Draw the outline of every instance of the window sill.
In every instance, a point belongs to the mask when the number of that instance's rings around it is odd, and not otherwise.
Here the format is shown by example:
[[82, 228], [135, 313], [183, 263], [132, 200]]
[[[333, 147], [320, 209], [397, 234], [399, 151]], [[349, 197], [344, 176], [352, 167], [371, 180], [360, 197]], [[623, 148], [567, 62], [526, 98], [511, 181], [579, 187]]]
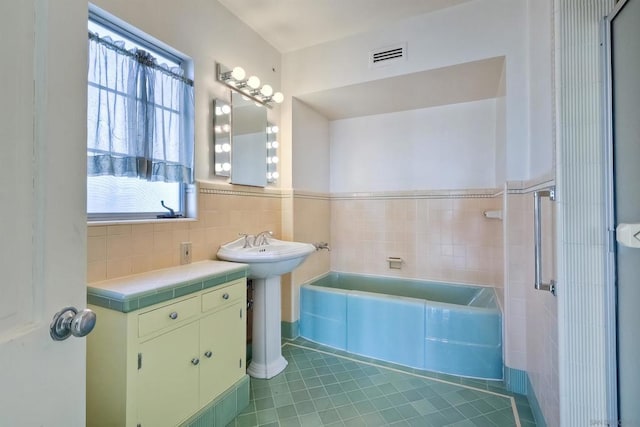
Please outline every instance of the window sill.
[[151, 219], [127, 220], [95, 220], [87, 221], [87, 226], [101, 226], [116, 225], [139, 224], [152, 224], [163, 223], [186, 222], [195, 222], [199, 220], [196, 218], [167, 218], [163, 219], [157, 218], [158, 219], [149, 218]]

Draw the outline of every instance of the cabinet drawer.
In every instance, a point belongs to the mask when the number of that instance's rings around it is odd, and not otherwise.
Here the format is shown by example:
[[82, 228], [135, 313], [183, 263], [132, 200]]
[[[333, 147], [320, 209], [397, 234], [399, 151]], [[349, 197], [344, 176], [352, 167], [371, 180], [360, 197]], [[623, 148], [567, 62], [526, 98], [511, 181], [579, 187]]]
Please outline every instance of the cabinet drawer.
[[196, 296], [179, 302], [167, 305], [139, 315], [138, 324], [138, 336], [142, 337], [167, 327], [181, 323], [186, 320], [199, 315], [200, 311], [199, 303], [200, 297]]
[[230, 285], [216, 289], [202, 295], [202, 311], [205, 312], [214, 309], [232, 305], [232, 302], [242, 299], [246, 299], [246, 284], [245, 280], [239, 280]]

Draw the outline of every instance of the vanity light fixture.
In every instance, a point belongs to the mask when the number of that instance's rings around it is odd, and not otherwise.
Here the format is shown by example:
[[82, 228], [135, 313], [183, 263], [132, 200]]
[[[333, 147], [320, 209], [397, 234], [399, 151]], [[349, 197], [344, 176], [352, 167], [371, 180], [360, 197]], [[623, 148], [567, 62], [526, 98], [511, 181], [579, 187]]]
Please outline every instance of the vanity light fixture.
[[214, 111], [215, 113], [213, 126], [214, 134], [214, 174], [219, 176], [230, 177], [231, 161], [231, 107], [228, 101], [216, 99], [214, 101]]
[[273, 88], [268, 84], [261, 85], [261, 81], [257, 76], [253, 75], [245, 79], [246, 73], [243, 68], [237, 66], [230, 70], [216, 62], [216, 72], [217, 80], [233, 90], [251, 99], [261, 105], [272, 108], [271, 103], [282, 103], [284, 100], [284, 95], [280, 92], [273, 92]]
[[266, 129], [267, 139], [266, 147], [267, 149], [267, 156], [266, 161], [267, 165], [267, 183], [272, 184], [276, 182], [279, 178], [279, 174], [277, 170], [278, 164], [277, 149], [279, 144], [278, 143], [277, 138], [279, 130], [278, 126], [273, 124], [269, 124]]

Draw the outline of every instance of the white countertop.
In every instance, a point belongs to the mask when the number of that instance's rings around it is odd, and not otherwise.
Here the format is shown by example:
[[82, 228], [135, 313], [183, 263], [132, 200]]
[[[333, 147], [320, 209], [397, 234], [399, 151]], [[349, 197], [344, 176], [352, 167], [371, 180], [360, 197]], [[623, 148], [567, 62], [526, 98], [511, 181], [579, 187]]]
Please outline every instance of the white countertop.
[[248, 267], [246, 264], [215, 260], [207, 260], [158, 270], [87, 284], [88, 292], [92, 294], [120, 300], [124, 300], [138, 296], [157, 292], [190, 282], [201, 280], [207, 278], [244, 270]]

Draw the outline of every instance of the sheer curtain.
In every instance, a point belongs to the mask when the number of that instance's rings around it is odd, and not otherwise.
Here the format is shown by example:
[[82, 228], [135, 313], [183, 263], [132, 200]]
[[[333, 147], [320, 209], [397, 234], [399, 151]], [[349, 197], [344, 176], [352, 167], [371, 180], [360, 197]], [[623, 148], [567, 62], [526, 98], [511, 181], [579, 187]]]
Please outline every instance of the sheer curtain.
[[120, 177], [136, 177], [149, 181], [193, 183], [193, 115], [194, 103], [192, 82], [184, 77], [182, 68], [158, 65], [150, 54], [140, 49], [125, 50], [122, 43], [112, 41], [109, 37], [101, 38], [89, 32], [88, 96], [88, 176], [110, 175]]

